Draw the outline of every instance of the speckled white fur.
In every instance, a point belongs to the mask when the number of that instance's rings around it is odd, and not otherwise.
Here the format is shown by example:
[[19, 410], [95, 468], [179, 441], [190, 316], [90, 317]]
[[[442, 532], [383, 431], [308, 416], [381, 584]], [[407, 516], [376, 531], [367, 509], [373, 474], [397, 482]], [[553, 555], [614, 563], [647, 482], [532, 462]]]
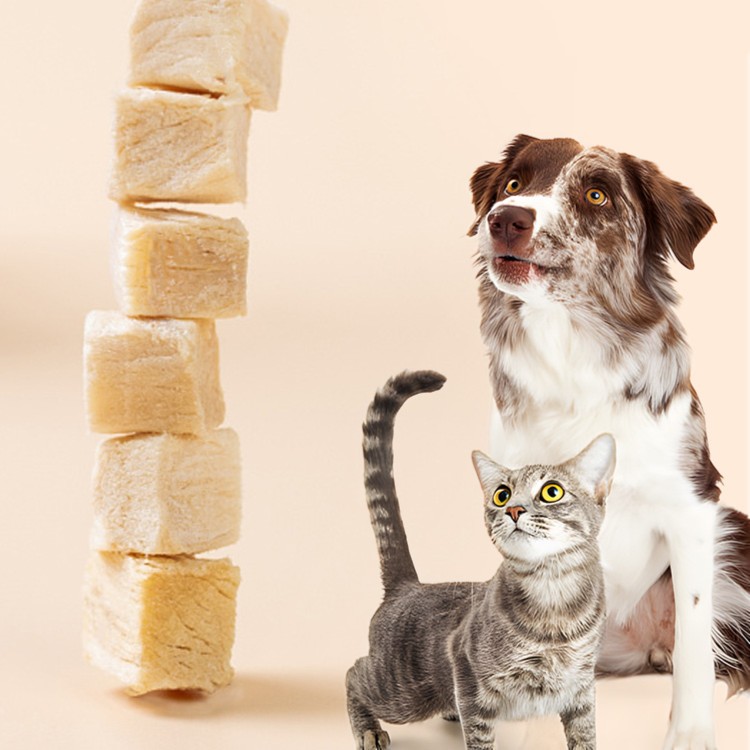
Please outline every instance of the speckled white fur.
[[[691, 394], [677, 395], [659, 416], [648, 411], [641, 400], [624, 400], [623, 389], [636, 376], [646, 392], [665, 393], [680, 377], [678, 358], [665, 360], [662, 356], [641, 356], [651, 350], [657, 355], [664, 343], [657, 327], [640, 340], [638, 361], [624, 357], [616, 366], [606, 360], [593, 319], [591, 328], [575, 325], [565, 304], [549, 297], [544, 278], [536, 277], [519, 289], [500, 282], [489, 267], [490, 276], [496, 288], [522, 298], [523, 344], [497, 352], [505, 372], [535, 398], [525, 411], [504, 419], [496, 410], [493, 414], [491, 452], [496, 461], [511, 468], [533, 463], [556, 463], [578, 452], [599, 433], [608, 432], [616, 438], [618, 454], [617, 470], [600, 538], [609, 616], [619, 623], [626, 621], [647, 589], [671, 566], [674, 586], [677, 625], [674, 653], [674, 680], [672, 714], [664, 750], [710, 750], [715, 747], [712, 711], [714, 675], [711, 645], [714, 545], [717, 505], [697, 498], [680, 459], [691, 418]], [[553, 188], [551, 195], [518, 196], [501, 202], [536, 210], [535, 233], [543, 232], [546, 223], [559, 220], [564, 208]], [[485, 217], [478, 229], [480, 247], [491, 241]], [[645, 361], [655, 365], [638, 373], [638, 363]]]

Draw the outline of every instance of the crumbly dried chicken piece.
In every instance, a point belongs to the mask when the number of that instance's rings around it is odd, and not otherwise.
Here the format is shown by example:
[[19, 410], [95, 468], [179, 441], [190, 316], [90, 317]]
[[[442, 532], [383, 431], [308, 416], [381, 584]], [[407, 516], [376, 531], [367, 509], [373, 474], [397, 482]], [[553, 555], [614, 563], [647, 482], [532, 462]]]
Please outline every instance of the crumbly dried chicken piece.
[[151, 210], [120, 208], [115, 232], [112, 265], [116, 293], [121, 311], [129, 316], [160, 316], [180, 318], [222, 318], [244, 315], [246, 311], [246, 282], [248, 255], [247, 231], [239, 220], [173, 210]]
[[248, 99], [237, 96], [222, 97], [138, 88], [121, 91], [116, 104], [115, 129], [115, 156], [110, 197], [121, 203], [157, 201], [174, 201], [204, 203], [229, 203], [246, 200], [246, 161], [250, 114]]
[[86, 318], [84, 337], [85, 395], [89, 425], [92, 431], [104, 433], [163, 432], [201, 434], [220, 425], [224, 418], [225, 406], [219, 379], [218, 344], [214, 322], [210, 320], [186, 320], [130, 318], [116, 311], [91, 311]]
[[234, 640], [236, 597], [240, 571], [227, 559], [198, 559], [187, 557], [139, 557], [114, 553], [93, 552], [87, 567], [84, 590], [83, 640], [85, 654], [92, 663], [116, 676], [125, 684], [128, 694], [137, 695], [157, 690], [196, 690], [211, 692], [229, 683], [234, 675], [229, 661]]
[[232, 429], [220, 429], [201, 436], [162, 434], [139, 434], [109, 439], [101, 443], [98, 449], [93, 482], [94, 518], [91, 539], [93, 549], [155, 555], [193, 554], [215, 549], [234, 543], [239, 537], [241, 513], [241, 476], [239, 439]]
[[249, 97], [254, 108], [276, 110], [281, 77], [282, 54], [288, 26], [288, 14], [265, 0], [140, 0], [131, 28], [131, 84], [224, 94], [241, 92]]

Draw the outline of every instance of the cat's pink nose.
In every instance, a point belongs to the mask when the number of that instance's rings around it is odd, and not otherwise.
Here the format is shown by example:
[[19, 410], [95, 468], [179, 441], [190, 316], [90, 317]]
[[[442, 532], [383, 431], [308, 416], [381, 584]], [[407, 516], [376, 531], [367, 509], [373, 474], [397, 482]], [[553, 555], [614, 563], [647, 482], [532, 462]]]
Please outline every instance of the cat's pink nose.
[[520, 506], [511, 506], [506, 509], [505, 513], [511, 516], [512, 520], [516, 523], [518, 522], [518, 519], [521, 514], [526, 512], [526, 509]]

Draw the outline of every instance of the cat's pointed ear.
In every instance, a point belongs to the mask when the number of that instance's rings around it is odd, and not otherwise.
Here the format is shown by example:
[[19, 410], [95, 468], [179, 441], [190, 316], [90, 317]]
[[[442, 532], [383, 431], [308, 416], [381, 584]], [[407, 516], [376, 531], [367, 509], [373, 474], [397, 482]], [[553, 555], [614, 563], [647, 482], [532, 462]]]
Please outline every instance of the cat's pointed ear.
[[483, 491], [486, 496], [491, 496], [497, 487], [498, 482], [508, 473], [508, 470], [498, 464], [485, 454], [478, 450], [472, 452], [472, 461]]
[[592, 492], [597, 503], [602, 506], [610, 490], [616, 463], [616, 445], [613, 436], [606, 433], [597, 437], [580, 453], [568, 463], [571, 468]]

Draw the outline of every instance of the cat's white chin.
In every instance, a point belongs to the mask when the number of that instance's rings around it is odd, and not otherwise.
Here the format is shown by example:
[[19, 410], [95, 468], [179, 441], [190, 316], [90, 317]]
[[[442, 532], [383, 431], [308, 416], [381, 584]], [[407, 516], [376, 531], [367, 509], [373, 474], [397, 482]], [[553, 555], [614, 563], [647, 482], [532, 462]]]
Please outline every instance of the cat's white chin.
[[535, 536], [516, 528], [504, 541], [503, 545], [512, 556], [525, 561], [534, 563], [542, 561], [546, 558], [559, 554], [575, 546], [570, 540]]

